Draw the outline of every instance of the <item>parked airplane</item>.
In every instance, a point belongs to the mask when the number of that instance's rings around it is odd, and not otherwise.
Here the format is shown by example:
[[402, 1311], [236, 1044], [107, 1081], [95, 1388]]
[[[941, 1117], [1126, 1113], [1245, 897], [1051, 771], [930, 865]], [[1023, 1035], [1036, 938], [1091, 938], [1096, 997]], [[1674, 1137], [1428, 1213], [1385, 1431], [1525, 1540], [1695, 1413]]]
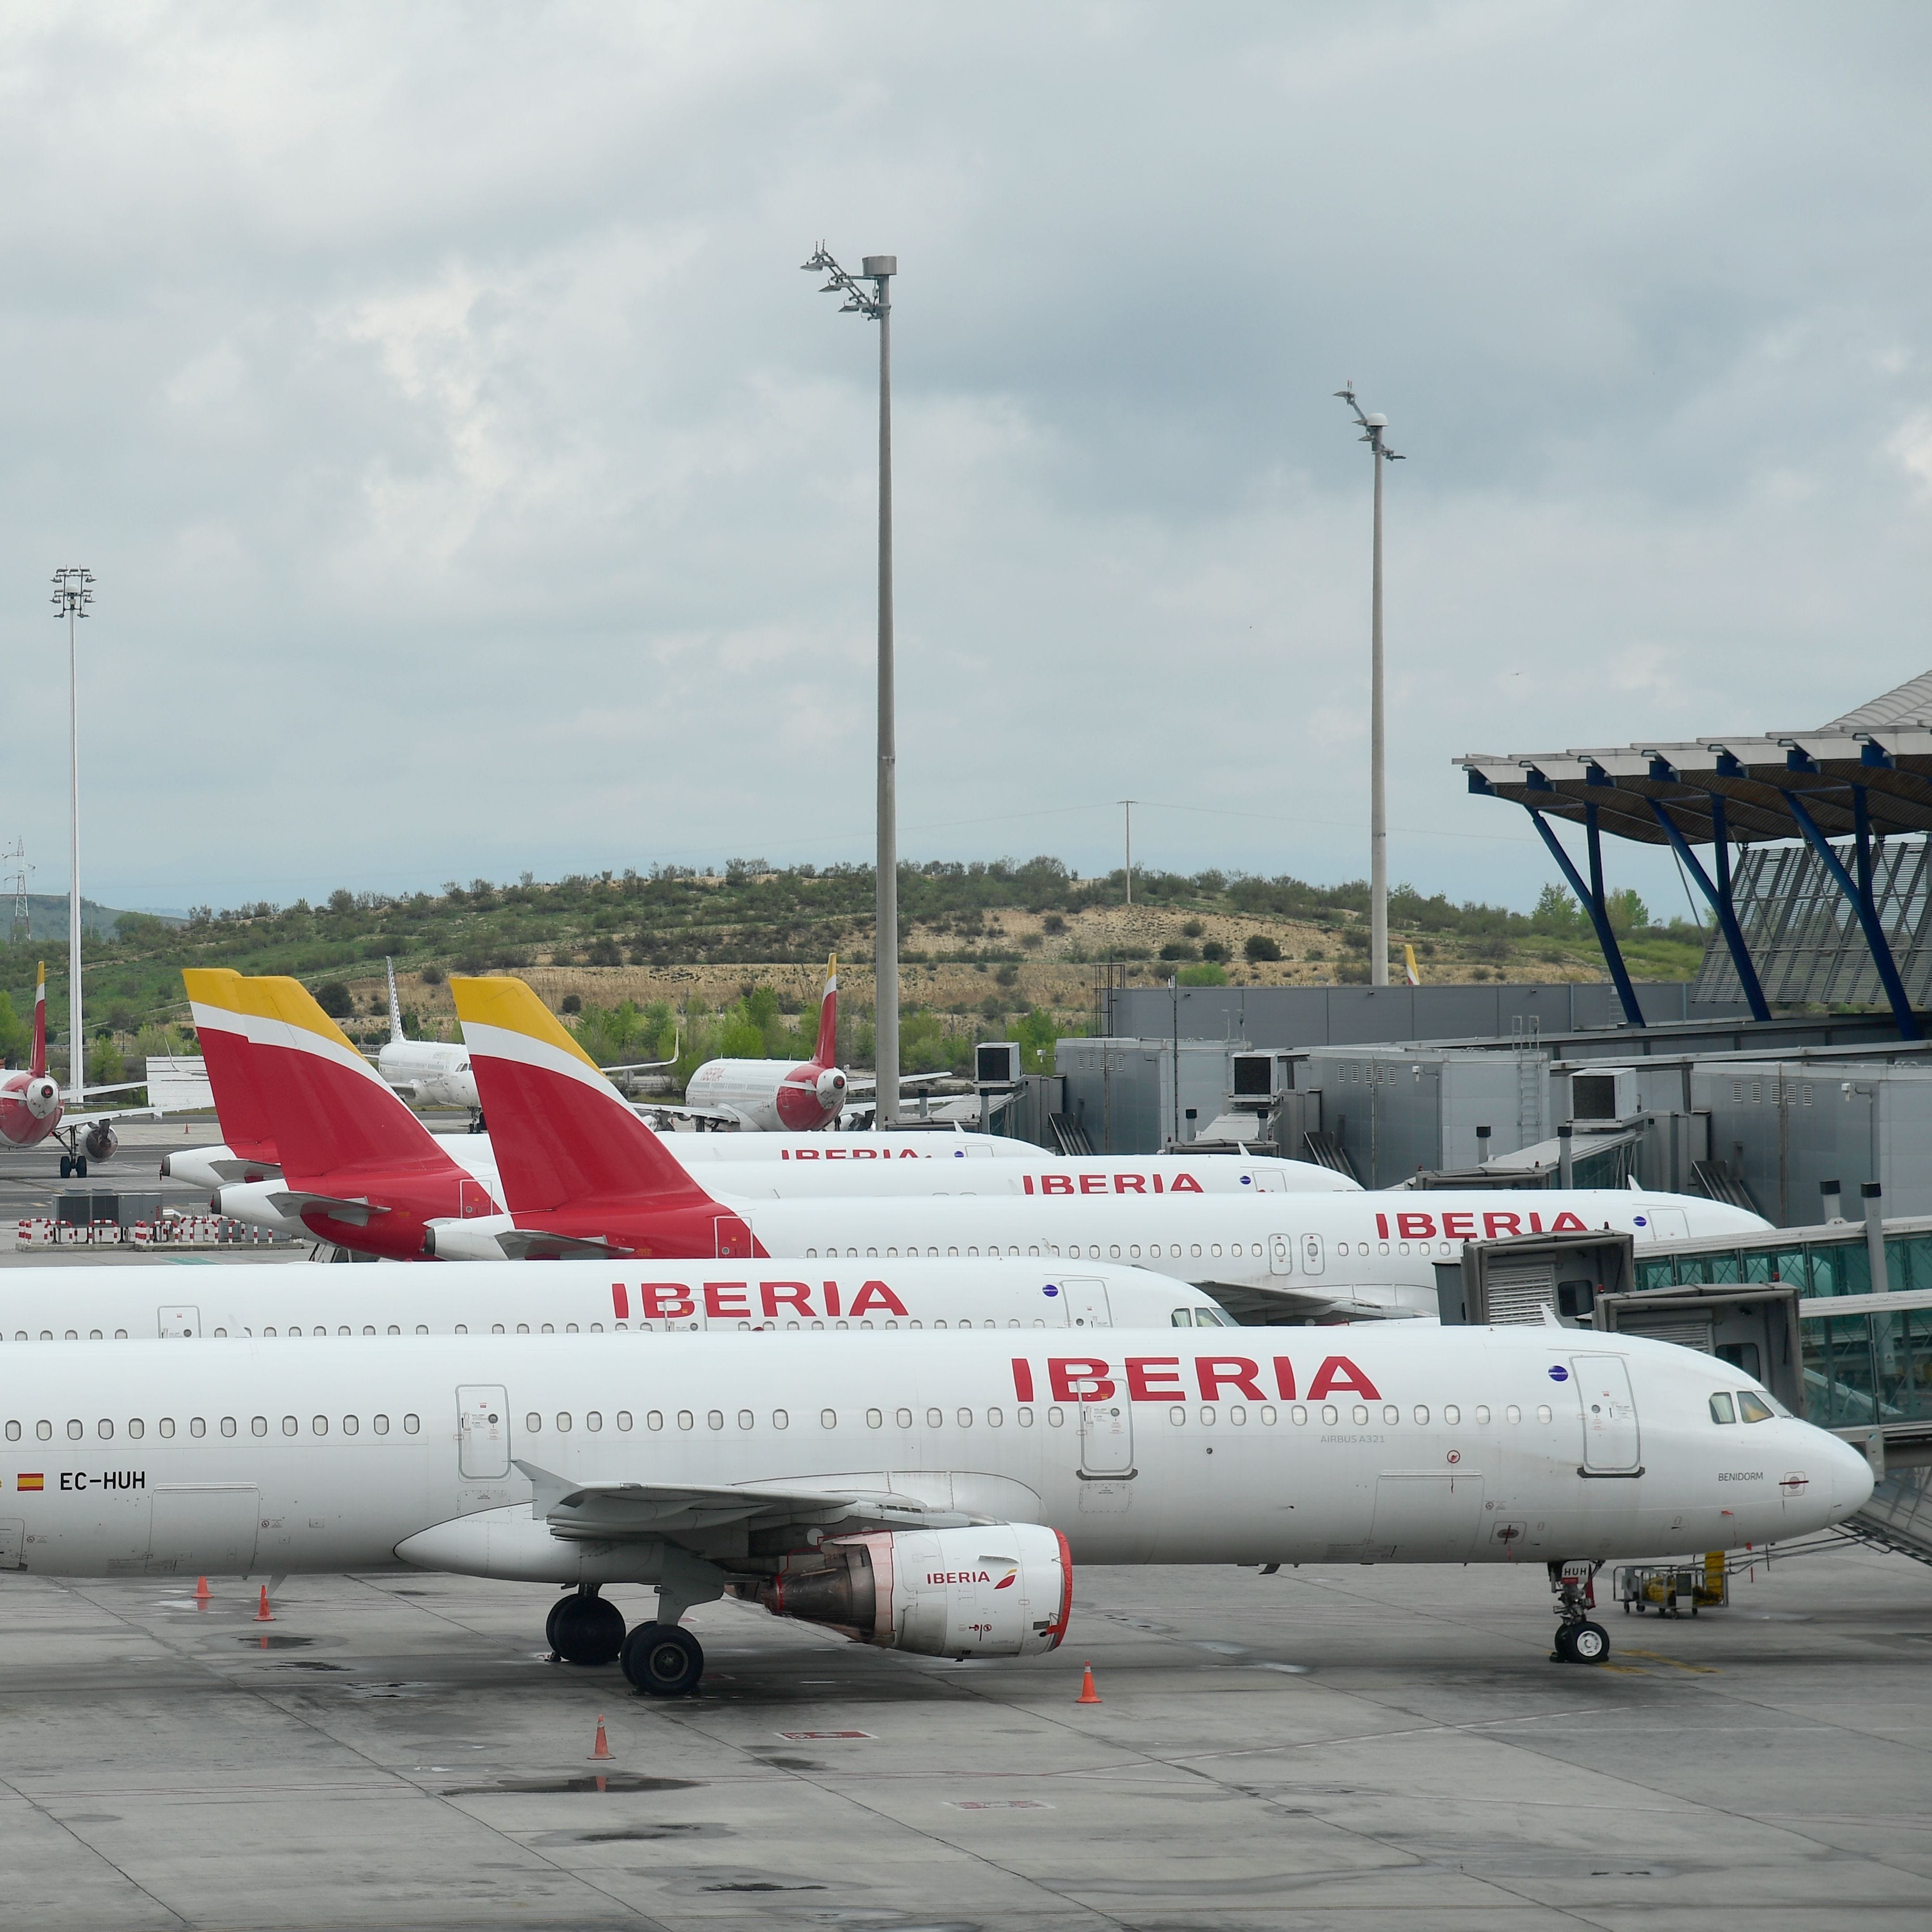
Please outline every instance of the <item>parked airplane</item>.
[[59, 1161], [60, 1177], [86, 1176], [90, 1161], [98, 1164], [110, 1158], [119, 1144], [112, 1122], [130, 1117], [152, 1118], [152, 1108], [143, 1106], [76, 1112], [70, 1111], [69, 1102], [96, 1094], [128, 1090], [139, 1082], [89, 1087], [80, 1085], [76, 1072], [65, 1099], [47, 1070], [45, 968], [44, 962], [38, 967], [29, 1067], [0, 1076], [0, 1139], [13, 1148], [26, 1148], [55, 1138], [66, 1148]]
[[528, 988], [514, 979], [455, 980], [451, 983], [492, 1118], [506, 1214], [434, 1227], [433, 1250], [445, 1258], [695, 1254], [800, 1256], [1000, 1252], [1136, 1262], [1204, 1288], [1242, 1318], [1349, 1319], [1436, 1313], [1435, 1264], [1457, 1258], [1462, 1240], [1519, 1233], [1616, 1227], [1645, 1240], [1763, 1229], [1760, 1217], [1701, 1198], [1595, 1190], [1239, 1196], [1120, 1189], [1100, 1195], [1072, 1185], [1028, 1194], [767, 1201], [704, 1184], [676, 1165]]
[[466, 1264], [393, 1271], [241, 1263], [185, 1275], [120, 1266], [28, 1267], [0, 1270], [0, 1339], [14, 1342], [252, 1336], [651, 1332], [1053, 1328], [1234, 1326], [1232, 1318], [1199, 1291], [1142, 1269], [1082, 1263], [1072, 1273], [1036, 1261], [985, 1258], [976, 1261], [911, 1259], [740, 1271], [730, 1280], [717, 1268], [565, 1262], [540, 1268]]
[[[1108, 1330], [1073, 1348], [1042, 1332], [688, 1336], [669, 1353], [616, 1347], [610, 1336], [440, 1336], [231, 1342], [175, 1339], [42, 1352], [0, 1391], [0, 1480], [8, 1490], [0, 1561], [44, 1577], [435, 1571], [564, 1586], [546, 1634], [560, 1658], [585, 1666], [617, 1661], [639, 1690], [678, 1695], [698, 1684], [704, 1652], [680, 1620], [692, 1606], [730, 1594], [867, 1643], [944, 1658], [1013, 1657], [1051, 1652], [1067, 1631], [1076, 1564], [1544, 1563], [1558, 1600], [1556, 1660], [1600, 1663], [1610, 1640], [1590, 1616], [1589, 1580], [1603, 1560], [1681, 1549], [1724, 1550], [1819, 1532], [1863, 1506], [1874, 1480], [1862, 1454], [1784, 1412], [1766, 1390], [1720, 1359], [1646, 1339], [1546, 1328], [1388, 1329], [1309, 1336], [1272, 1355], [1192, 1328]], [[633, 1628], [602, 1590], [626, 1583], [656, 1587], [652, 1618]]]
[[[836, 1016], [838, 985], [836, 956], [829, 961], [814, 1052], [804, 1063], [772, 1059], [718, 1058], [702, 1064], [688, 1081], [684, 1103], [649, 1102], [644, 1110], [652, 1115], [687, 1118], [746, 1133], [818, 1132], [838, 1122], [850, 1099], [875, 1092], [876, 1082], [872, 1076], [850, 1075], [837, 1065]], [[940, 1072], [901, 1076], [902, 1091], [956, 1080], [956, 1075]]]

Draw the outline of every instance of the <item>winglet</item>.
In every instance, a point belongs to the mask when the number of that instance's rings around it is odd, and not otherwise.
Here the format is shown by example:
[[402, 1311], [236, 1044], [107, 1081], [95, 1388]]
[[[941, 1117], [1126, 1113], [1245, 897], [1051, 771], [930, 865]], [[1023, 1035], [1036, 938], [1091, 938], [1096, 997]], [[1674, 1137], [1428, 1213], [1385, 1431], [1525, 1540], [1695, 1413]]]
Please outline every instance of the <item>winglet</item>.
[[663, 1206], [709, 1203], [710, 1199], [528, 986], [514, 977], [452, 977], [449, 982], [502, 1180], [504, 1204], [513, 1214], [548, 1211], [592, 1200]]
[[34, 1076], [44, 1076], [46, 1070], [46, 971], [44, 961], [39, 963], [35, 997], [30, 1073]]
[[387, 976], [392, 1044], [401, 1043], [405, 1037], [400, 1003], [392, 959], [386, 956], [385, 964]]
[[818, 1034], [813, 1058], [814, 1064], [821, 1067], [832, 1067], [837, 1064], [837, 999], [838, 986], [836, 953], [829, 958], [826, 982], [822, 999]]

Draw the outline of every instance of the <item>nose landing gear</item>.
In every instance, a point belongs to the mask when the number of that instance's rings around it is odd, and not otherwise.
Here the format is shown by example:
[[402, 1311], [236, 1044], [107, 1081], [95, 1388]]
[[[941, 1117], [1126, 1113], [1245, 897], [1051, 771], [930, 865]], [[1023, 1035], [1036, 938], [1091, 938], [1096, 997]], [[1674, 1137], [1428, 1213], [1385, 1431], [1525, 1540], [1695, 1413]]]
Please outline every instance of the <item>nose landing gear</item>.
[[1558, 1599], [1553, 1609], [1559, 1621], [1550, 1657], [1552, 1661], [1599, 1664], [1610, 1655], [1610, 1643], [1607, 1632], [1588, 1615], [1594, 1608], [1594, 1580], [1600, 1562], [1551, 1562], [1546, 1566], [1551, 1588]]

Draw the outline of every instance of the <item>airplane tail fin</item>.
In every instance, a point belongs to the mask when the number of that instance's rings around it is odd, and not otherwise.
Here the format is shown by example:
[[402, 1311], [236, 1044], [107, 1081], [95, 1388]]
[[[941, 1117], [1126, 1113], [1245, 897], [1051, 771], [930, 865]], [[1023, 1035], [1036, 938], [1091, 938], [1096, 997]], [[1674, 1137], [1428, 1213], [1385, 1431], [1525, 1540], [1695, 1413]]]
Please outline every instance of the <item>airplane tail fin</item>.
[[540, 1212], [594, 1199], [628, 1196], [658, 1204], [692, 1204], [709, 1198], [528, 986], [518, 979], [452, 977], [449, 981], [497, 1161], [506, 1206], [512, 1212]]
[[224, 1139], [236, 1156], [273, 1166], [280, 1164], [272, 1123], [257, 1078], [255, 1037], [261, 1032], [262, 1022], [250, 1011], [242, 976], [232, 969], [184, 969], [183, 978]]
[[822, 998], [818, 1040], [813, 1057], [814, 1064], [829, 1068], [837, 1064], [837, 994], [836, 955], [829, 958], [827, 980]]
[[34, 1076], [45, 1075], [46, 1066], [46, 968], [44, 961], [39, 964], [35, 997], [30, 1072]]
[[1418, 987], [1421, 984], [1413, 944], [1405, 944], [1404, 949], [1406, 983], [1411, 987]]
[[358, 1166], [455, 1171], [455, 1163], [299, 982], [289, 976], [269, 976], [244, 980], [245, 996], [268, 1022], [258, 1060], [284, 1174], [292, 1180]]
[[386, 957], [385, 963], [387, 976], [389, 1016], [391, 1028], [390, 1040], [392, 1044], [402, 1042], [405, 1037], [402, 1016], [392, 958]]

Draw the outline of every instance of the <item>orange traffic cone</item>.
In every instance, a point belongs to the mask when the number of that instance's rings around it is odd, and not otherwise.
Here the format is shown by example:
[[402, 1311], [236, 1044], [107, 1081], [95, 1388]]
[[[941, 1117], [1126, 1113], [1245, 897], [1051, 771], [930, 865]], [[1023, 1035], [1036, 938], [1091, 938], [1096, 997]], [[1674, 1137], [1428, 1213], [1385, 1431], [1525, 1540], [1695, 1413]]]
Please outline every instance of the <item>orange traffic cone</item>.
[[592, 1760], [608, 1760], [614, 1756], [608, 1745], [604, 1717], [600, 1714], [597, 1720], [595, 1742], [590, 1758]]
[[1100, 1705], [1104, 1701], [1096, 1691], [1091, 1664], [1090, 1661], [1084, 1666], [1082, 1687], [1076, 1702], [1081, 1705]]
[[205, 1575], [198, 1576], [194, 1596], [198, 1606], [205, 1606], [210, 1600], [211, 1593], [207, 1578]]
[[261, 1587], [258, 1609], [254, 1620], [259, 1622], [264, 1622], [274, 1620], [270, 1608], [267, 1586], [265, 1582]]

